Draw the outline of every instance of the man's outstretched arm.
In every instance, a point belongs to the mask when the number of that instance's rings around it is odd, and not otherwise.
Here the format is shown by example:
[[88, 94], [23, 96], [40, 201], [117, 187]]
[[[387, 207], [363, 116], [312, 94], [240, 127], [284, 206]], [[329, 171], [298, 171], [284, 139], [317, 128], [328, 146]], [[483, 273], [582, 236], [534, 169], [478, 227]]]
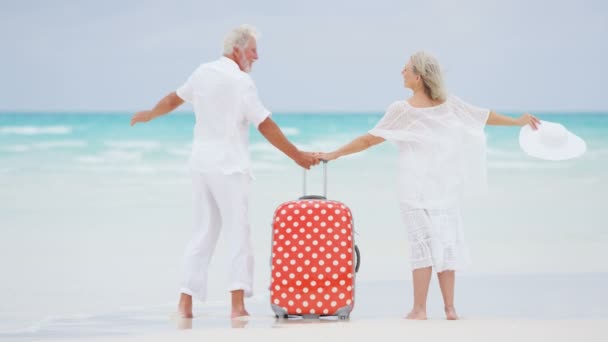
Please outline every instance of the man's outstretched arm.
[[159, 101], [156, 105], [152, 110], [147, 110], [138, 112], [134, 114], [131, 120], [131, 127], [137, 123], [142, 122], [147, 122], [155, 118], [166, 114], [172, 111], [184, 103], [184, 100], [177, 95], [176, 92], [171, 92]]

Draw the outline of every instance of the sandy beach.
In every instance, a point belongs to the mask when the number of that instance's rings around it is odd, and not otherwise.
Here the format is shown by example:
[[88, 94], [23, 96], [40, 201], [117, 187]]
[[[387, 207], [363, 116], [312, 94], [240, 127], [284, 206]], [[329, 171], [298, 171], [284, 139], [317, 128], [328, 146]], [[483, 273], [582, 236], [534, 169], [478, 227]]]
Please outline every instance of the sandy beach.
[[0, 339], [15, 342], [44, 341], [109, 341], [113, 342], [162, 341], [197, 341], [210, 338], [232, 341], [249, 339], [290, 340], [370, 338], [379, 337], [387, 341], [408, 338], [420, 338], [425, 341], [441, 341], [448, 337], [463, 341], [492, 340], [507, 341], [518, 340], [564, 341], [582, 337], [586, 341], [604, 341], [608, 335], [608, 297], [604, 295], [608, 280], [608, 274], [462, 276], [458, 288], [459, 301], [457, 306], [461, 321], [445, 321], [440, 294], [434, 281], [431, 286], [427, 310], [429, 321], [409, 321], [402, 318], [409, 308], [411, 287], [409, 281], [361, 282], [358, 287], [357, 303], [349, 321], [341, 321], [330, 318], [277, 320], [270, 309], [268, 294], [262, 294], [246, 301], [251, 317], [241, 320], [229, 320], [229, 302], [196, 303], [194, 319], [178, 319], [175, 314], [175, 301], [163, 305], [126, 309], [95, 314], [50, 317], [28, 327], [8, 333], [0, 333]]
[[516, 341], [550, 341], [554, 342], [579, 340], [586, 341], [605, 341], [608, 336], [608, 320], [471, 320], [449, 321], [442, 320], [412, 321], [401, 319], [367, 319], [321, 324], [317, 321], [302, 320], [288, 323], [277, 322], [266, 328], [250, 328], [241, 329], [221, 328], [201, 330], [187, 330], [151, 335], [77, 339], [78, 341], [111, 342], [138, 342], [173, 341], [190, 342], [207, 340], [216, 341], [300, 341], [323, 340], [337, 341], [346, 340], [370, 340], [397, 341], [407, 340], [420, 341]]

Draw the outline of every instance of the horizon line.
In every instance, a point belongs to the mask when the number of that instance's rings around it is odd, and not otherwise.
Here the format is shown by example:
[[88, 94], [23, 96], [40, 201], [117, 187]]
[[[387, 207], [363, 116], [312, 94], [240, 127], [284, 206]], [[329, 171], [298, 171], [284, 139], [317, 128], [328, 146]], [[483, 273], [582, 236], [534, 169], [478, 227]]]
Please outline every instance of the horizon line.
[[[69, 109], [63, 110], [12, 110], [0, 109], [0, 115], [13, 114], [46, 114], [50, 115], [57, 114], [74, 114], [97, 115], [103, 115], [107, 114], [114, 115], [122, 115], [133, 114], [137, 111], [123, 110], [73, 110]], [[280, 110], [276, 111], [271, 111], [272, 115], [361, 115], [380, 115], [384, 114], [384, 110], [359, 110], [355, 111], [343, 110]], [[602, 110], [584, 110], [578, 109], [576, 110], [536, 110], [532, 111], [510, 110], [493, 110], [502, 113], [511, 114], [518, 113], [522, 113], [526, 112], [534, 114], [582, 114], [589, 115], [608, 114], [608, 109]], [[167, 114], [182, 115], [193, 115], [194, 111], [174, 111]]]

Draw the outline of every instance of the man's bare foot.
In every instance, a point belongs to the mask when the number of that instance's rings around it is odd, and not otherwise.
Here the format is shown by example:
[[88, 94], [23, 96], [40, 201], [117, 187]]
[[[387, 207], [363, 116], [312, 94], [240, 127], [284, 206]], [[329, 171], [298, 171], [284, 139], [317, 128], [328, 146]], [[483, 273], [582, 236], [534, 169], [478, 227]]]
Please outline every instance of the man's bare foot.
[[181, 292], [178, 307], [178, 314], [183, 318], [193, 318], [192, 309], [192, 296], [182, 293]]
[[405, 318], [407, 319], [416, 320], [427, 320], [426, 311], [422, 310], [417, 310], [413, 309]]
[[449, 306], [451, 307], [445, 307], [445, 312], [447, 321], [448, 320], [458, 320], [459, 318], [453, 306]]
[[239, 309], [233, 309], [231, 315], [231, 319], [235, 319], [236, 318], [245, 316], [249, 316], [249, 313], [243, 308]]
[[244, 290], [232, 290], [231, 293], [231, 318], [233, 319], [244, 316], [249, 316], [249, 314], [246, 310], [244, 300], [245, 295], [244, 294]]

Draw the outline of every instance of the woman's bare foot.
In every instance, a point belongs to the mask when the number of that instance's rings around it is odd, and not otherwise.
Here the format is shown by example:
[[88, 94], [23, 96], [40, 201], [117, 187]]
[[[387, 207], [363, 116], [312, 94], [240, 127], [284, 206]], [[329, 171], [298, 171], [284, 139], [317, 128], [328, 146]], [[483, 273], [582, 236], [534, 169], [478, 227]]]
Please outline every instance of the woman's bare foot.
[[181, 292], [178, 307], [178, 314], [183, 318], [193, 318], [192, 309], [192, 296], [182, 293]]
[[447, 321], [448, 320], [458, 320], [459, 318], [454, 307], [452, 306], [448, 306], [450, 307], [445, 307], [445, 312]]
[[180, 330], [187, 330], [192, 329], [192, 323], [193, 319], [191, 318], [185, 318], [179, 317], [177, 320], [177, 329]]
[[405, 318], [407, 319], [416, 320], [427, 320], [426, 311], [424, 310], [411, 309], [413, 310], [409, 312]]
[[245, 328], [249, 321], [245, 319], [231, 319], [231, 327], [234, 328]]

